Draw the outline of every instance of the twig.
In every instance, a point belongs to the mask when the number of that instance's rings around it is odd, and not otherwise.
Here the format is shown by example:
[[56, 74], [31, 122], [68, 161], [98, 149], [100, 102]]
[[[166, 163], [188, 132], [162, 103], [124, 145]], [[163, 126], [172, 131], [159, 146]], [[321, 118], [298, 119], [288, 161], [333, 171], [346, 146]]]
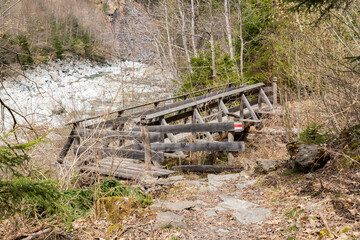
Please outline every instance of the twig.
[[44, 235], [52, 230], [51, 228], [47, 228], [47, 229], [42, 230], [34, 233], [25, 238], [21, 239], [24, 240], [31, 240], [41, 236], [42, 235]]
[[318, 212], [319, 215], [321, 220], [322, 220], [324, 224], [329, 236], [331, 237], [332, 235], [336, 237], [337, 238], [338, 236], [336, 234], [332, 233], [331, 229], [330, 229], [326, 220], [322, 214], [321, 212]]

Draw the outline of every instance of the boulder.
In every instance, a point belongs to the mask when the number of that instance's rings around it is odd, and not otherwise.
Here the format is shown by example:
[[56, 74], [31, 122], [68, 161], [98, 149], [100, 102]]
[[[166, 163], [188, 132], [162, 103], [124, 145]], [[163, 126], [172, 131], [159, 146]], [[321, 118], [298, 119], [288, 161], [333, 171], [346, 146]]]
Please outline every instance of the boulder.
[[138, 208], [141, 207], [139, 203], [134, 199], [129, 197], [105, 197], [97, 200], [96, 205], [96, 213], [98, 217], [107, 219], [111, 222], [114, 223], [118, 223], [132, 213]]
[[236, 184], [235, 185], [236, 188], [238, 188], [242, 189], [247, 187], [252, 186], [255, 184], [256, 180], [245, 180], [247, 181], [242, 181]]
[[162, 228], [171, 227], [169, 226], [176, 227], [186, 229], [187, 227], [186, 221], [185, 220], [182, 216], [175, 214], [171, 212], [160, 212], [157, 216], [157, 217], [154, 228], [156, 230]]
[[298, 143], [291, 143], [286, 146], [291, 157], [290, 162], [290, 166], [297, 169], [301, 172], [308, 173], [324, 167], [326, 163], [330, 160], [331, 157], [329, 152], [325, 148], [316, 145], [304, 144], [296, 142]]
[[239, 179], [240, 175], [241, 174], [228, 174], [222, 175], [208, 174], [208, 180], [209, 184], [215, 187], [220, 187], [225, 184], [226, 184], [226, 181], [236, 180]]
[[172, 211], [182, 211], [182, 210], [194, 208], [196, 205], [196, 203], [191, 201], [180, 201], [176, 202], [162, 202], [156, 203], [149, 207], [153, 210]]
[[233, 213], [233, 218], [243, 224], [248, 224], [261, 222], [265, 220], [271, 216], [271, 210], [263, 208], [250, 208], [248, 209], [244, 208], [246, 209], [241, 209]]
[[255, 171], [259, 173], [267, 173], [273, 171], [282, 166], [286, 164], [285, 163], [284, 161], [277, 161], [265, 159], [258, 159], [256, 160], [257, 166], [255, 170]]

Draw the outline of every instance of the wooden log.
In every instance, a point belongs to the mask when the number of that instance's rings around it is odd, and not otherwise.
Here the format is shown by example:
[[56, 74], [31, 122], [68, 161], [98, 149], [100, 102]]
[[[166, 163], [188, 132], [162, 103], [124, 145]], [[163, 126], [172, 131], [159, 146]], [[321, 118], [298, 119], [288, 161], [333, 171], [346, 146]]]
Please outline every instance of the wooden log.
[[[199, 123], [203, 124], [204, 122], [198, 110], [196, 109], [195, 108], [194, 113], [195, 118]], [[213, 137], [211, 136], [210, 132], [205, 132], [206, 135], [209, 141], [214, 141]]]
[[[240, 152], [245, 150], [244, 142], [197, 142], [193, 143], [183, 142], [181, 143], [151, 143], [151, 149], [155, 151], [224, 151], [228, 152], [231, 151], [236, 152]], [[138, 144], [138, 145], [141, 149], [145, 149], [144, 148], [142, 144]]]
[[[111, 148], [93, 148], [89, 149], [89, 148], [84, 146], [79, 148], [79, 153], [82, 153], [86, 151], [98, 151], [101, 155], [112, 156], [116, 156], [124, 158], [135, 159], [144, 161], [145, 159], [145, 152], [140, 150], [127, 149]], [[160, 163], [164, 161], [164, 157], [163, 153], [159, 152], [152, 152], [152, 161], [160, 162]]]
[[148, 126], [142, 126], [141, 128], [141, 132], [144, 145], [145, 157], [145, 170], [151, 170], [151, 161], [152, 163], [151, 149], [150, 142], [151, 144], [150, 135], [150, 134], [148, 130]]
[[155, 171], [146, 171], [143, 169], [111, 169], [111, 167], [107, 165], [102, 165], [98, 166], [92, 165], [94, 166], [82, 166], [79, 170], [92, 172], [97, 173], [99, 173], [103, 175], [113, 176], [126, 179], [137, 179], [142, 177], [146, 175], [150, 175], [154, 177], [162, 177], [167, 176], [174, 172], [170, 171], [166, 173]]
[[[85, 138], [91, 137], [92, 138], [111, 138], [115, 140], [120, 139], [141, 140], [142, 136], [141, 132], [135, 131], [126, 131], [106, 130], [100, 130], [82, 129], [78, 129], [76, 130], [75, 130], [72, 136], [75, 138], [78, 136]], [[152, 132], [151, 134], [150, 132], [150, 140], [153, 142], [157, 142], [161, 140], [161, 136], [160, 133], [156, 133]]]
[[216, 100], [220, 98], [227, 97], [233, 95], [242, 93], [251, 90], [264, 86], [264, 84], [262, 83], [258, 83], [253, 85], [240, 88], [213, 96], [204, 98], [200, 100], [187, 103], [188, 104], [183, 104], [179, 106], [170, 108], [165, 110], [159, 111], [156, 112], [151, 114], [147, 114], [145, 118], [148, 119], [152, 119], [156, 117], [163, 116], [167, 114], [173, 113], [178, 111], [192, 107], [211, 101]]
[[[151, 126], [147, 127], [149, 132], [171, 133], [180, 133], [189, 132], [193, 133], [206, 132], [221, 132], [234, 130], [234, 122], [223, 122], [219, 123], [205, 123], [189, 124], [167, 125]], [[135, 131], [139, 131], [141, 129], [138, 127], [136, 127], [131, 130]]]
[[212, 173], [231, 172], [240, 172], [243, 170], [243, 166], [239, 165], [183, 165], [181, 166], [174, 166], [173, 165], [172, 170], [176, 171], [191, 172], [208, 173]]
[[273, 82], [273, 90], [272, 88], [273, 94], [273, 98], [272, 96], [273, 102], [273, 106], [274, 108], [277, 107], [277, 77], [274, 77]]
[[74, 140], [73, 133], [74, 135], [75, 128], [75, 126], [70, 133], [69, 136], [66, 141], [59, 155], [57, 162], [61, 164], [62, 162], [63, 164], [63, 160], [66, 156]]
[[[173, 143], [177, 142], [176, 141], [176, 139], [174, 135], [175, 134], [170, 133], [168, 133], [166, 134], [169, 140]], [[184, 153], [181, 151], [179, 151], [178, 154], [182, 160], [183, 159], [186, 157], [184, 157]], [[168, 125], [165, 119], [162, 119], [162, 120], [161, 124], [164, 125]]]
[[[228, 84], [224, 84], [205, 89], [200, 90], [182, 95], [177, 96], [163, 99], [158, 100], [151, 102], [138, 105], [124, 108], [113, 111], [108, 114], [120, 113], [121, 112], [122, 113], [128, 110], [131, 110], [147, 106], [154, 104], [155, 105], [161, 103], [159, 102], [164, 102], [175, 99], [182, 98], [186, 99], [187, 97], [191, 95], [195, 95], [197, 93], [203, 92], [219, 88], [226, 86], [231, 86], [235, 83], [226, 83]], [[98, 115], [86, 118], [71, 122], [67, 123], [66, 126], [68, 125], [75, 124], [85, 121], [91, 120], [103, 117], [106, 115], [102, 114], [100, 115]], [[229, 91], [233, 89], [235, 89], [230, 87], [222, 91], [218, 91], [221, 92]]]
[[[263, 90], [264, 89], [260, 89], [260, 94], [262, 97], [262, 98], [268, 106], [268, 107], [272, 112], [273, 110], [273, 106]], [[262, 110], [260, 109], [259, 109], [260, 111]]]
[[[255, 113], [255, 112], [247, 99], [243, 93], [242, 98], [242, 100], [247, 108], [251, 115], [254, 120], [258, 120], [258, 118]], [[241, 114], [240, 115], [241, 117]]]

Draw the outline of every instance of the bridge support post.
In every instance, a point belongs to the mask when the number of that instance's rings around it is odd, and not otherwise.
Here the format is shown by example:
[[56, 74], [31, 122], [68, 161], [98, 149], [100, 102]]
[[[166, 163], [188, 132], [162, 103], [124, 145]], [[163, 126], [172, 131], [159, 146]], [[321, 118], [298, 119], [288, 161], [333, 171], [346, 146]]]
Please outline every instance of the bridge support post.
[[145, 157], [145, 170], [151, 170], [151, 163], [152, 159], [151, 150], [151, 143], [150, 134], [147, 126], [142, 126], [141, 129], [142, 137], [144, 145]]
[[273, 89], [273, 107], [275, 108], [277, 105], [277, 77], [274, 77], [273, 80], [273, 87], [272, 85]]

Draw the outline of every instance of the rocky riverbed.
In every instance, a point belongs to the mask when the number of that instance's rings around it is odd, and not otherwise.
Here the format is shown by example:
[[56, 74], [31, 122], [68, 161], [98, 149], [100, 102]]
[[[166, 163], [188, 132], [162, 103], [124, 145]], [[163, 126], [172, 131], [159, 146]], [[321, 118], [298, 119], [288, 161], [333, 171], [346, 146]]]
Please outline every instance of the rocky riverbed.
[[[66, 60], [39, 65], [31, 69], [24, 71], [23, 74], [2, 80], [2, 85], [0, 85], [0, 95], [2, 100], [15, 110], [22, 114], [33, 124], [48, 124], [49, 127], [58, 127], [69, 121], [91, 115], [106, 112], [112, 105], [112, 109], [130, 106], [160, 98], [171, 96], [171, 75], [167, 72], [161, 69], [141, 63], [128, 61], [118, 62], [96, 63], [84, 60], [67, 59]], [[11, 119], [8, 113], [5, 111], [1, 114], [6, 116], [0, 127], [7, 129], [12, 124]]]

